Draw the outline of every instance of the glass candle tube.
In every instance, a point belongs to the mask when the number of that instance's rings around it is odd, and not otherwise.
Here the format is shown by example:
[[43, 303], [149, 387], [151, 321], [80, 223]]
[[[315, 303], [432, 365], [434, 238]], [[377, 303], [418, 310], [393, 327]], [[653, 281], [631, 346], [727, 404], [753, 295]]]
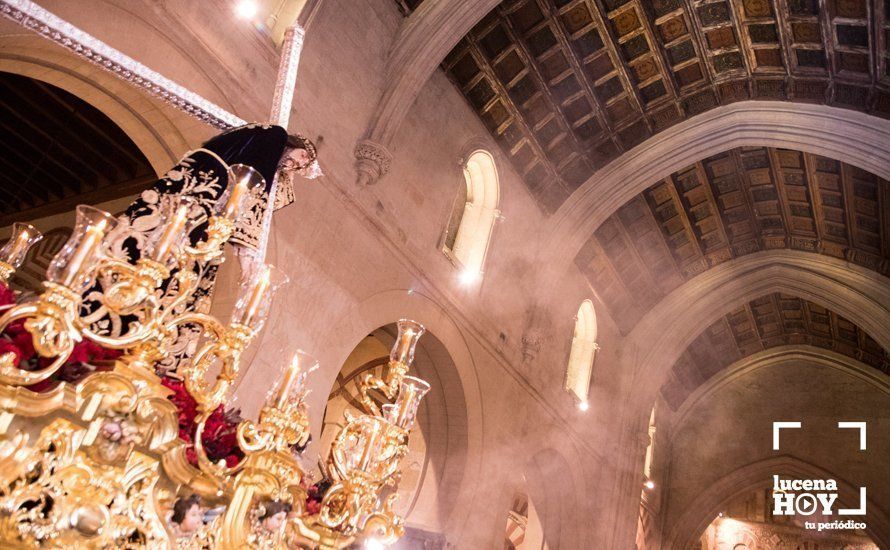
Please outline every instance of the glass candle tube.
[[229, 184], [226, 191], [219, 200], [216, 214], [229, 220], [234, 221], [241, 215], [248, 198], [255, 188], [264, 189], [266, 184], [265, 180], [260, 173], [251, 167], [243, 164], [235, 164], [229, 167], [228, 174]]
[[383, 419], [392, 424], [396, 424], [398, 420], [398, 415], [399, 409], [396, 404], [383, 404], [380, 408]]
[[79, 205], [76, 210], [76, 222], [72, 235], [51, 262], [47, 270], [47, 279], [51, 282], [69, 287], [76, 292], [80, 292], [86, 289], [94, 276], [93, 269], [101, 257], [101, 246], [105, 235], [117, 225], [117, 221], [108, 213], [87, 205]]
[[248, 285], [243, 286], [233, 312], [232, 321], [247, 326], [254, 330], [260, 330], [267, 316], [272, 297], [277, 290], [289, 281], [285, 273], [271, 265], [265, 265], [256, 270]]
[[26, 223], [19, 222], [14, 224], [12, 234], [10, 238], [0, 250], [0, 260], [14, 268], [18, 268], [23, 262], [30, 248], [43, 238], [42, 233], [32, 226]]
[[425, 329], [421, 324], [411, 320], [403, 319], [398, 322], [398, 335], [395, 343], [391, 351], [390, 360], [410, 366], [413, 362], [416, 345], [419, 338], [424, 333]]
[[367, 472], [372, 462], [376, 461], [381, 445], [382, 425], [378, 419], [373, 419], [369, 424], [364, 434], [364, 444], [361, 450], [361, 454], [357, 466], [358, 469]]
[[425, 381], [415, 377], [405, 376], [401, 382], [399, 392], [395, 404], [398, 409], [395, 424], [406, 430], [412, 429], [415, 421], [419, 405], [422, 399], [430, 389], [430, 385]]
[[291, 362], [285, 370], [284, 375], [280, 382], [271, 394], [267, 401], [273, 403], [276, 408], [283, 409], [287, 404], [290, 401], [302, 391], [306, 375], [317, 368], [318, 362], [308, 354], [299, 349], [295, 354]]
[[155, 232], [157, 236], [150, 258], [160, 263], [164, 263], [175, 246], [181, 243], [186, 233], [186, 226], [189, 220], [189, 214], [195, 202], [188, 197], [166, 195], [166, 203], [162, 207], [163, 220]]

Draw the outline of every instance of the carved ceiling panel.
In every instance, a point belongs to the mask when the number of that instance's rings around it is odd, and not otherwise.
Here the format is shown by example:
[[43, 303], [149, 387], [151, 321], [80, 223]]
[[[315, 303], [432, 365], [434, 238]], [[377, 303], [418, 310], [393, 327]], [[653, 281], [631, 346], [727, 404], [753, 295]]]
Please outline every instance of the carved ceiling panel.
[[890, 182], [842, 162], [798, 151], [769, 148], [737, 148], [693, 164], [658, 182], [621, 207], [596, 230], [575, 259], [623, 333], [627, 333], [648, 310], [679, 285], [715, 265], [756, 251], [787, 248], [824, 254], [850, 261], [885, 275], [890, 275]]
[[717, 106], [741, 100], [784, 100], [830, 104], [890, 118], [890, 67], [887, 62], [890, 28], [885, 17], [890, 0], [507, 0], [481, 21], [449, 55], [442, 65], [510, 159], [545, 212], [552, 212], [600, 167], [652, 135], [676, 123]]
[[662, 387], [661, 393], [671, 408], [676, 411], [693, 391], [707, 380], [736, 361], [763, 350], [784, 345], [810, 345], [834, 351], [873, 367], [886, 374], [890, 374], [890, 355], [874, 340], [855, 324], [827, 309], [808, 301], [791, 296], [775, 293], [750, 302], [743, 307], [730, 313], [707, 328], [685, 351], [673, 368], [668, 379]]

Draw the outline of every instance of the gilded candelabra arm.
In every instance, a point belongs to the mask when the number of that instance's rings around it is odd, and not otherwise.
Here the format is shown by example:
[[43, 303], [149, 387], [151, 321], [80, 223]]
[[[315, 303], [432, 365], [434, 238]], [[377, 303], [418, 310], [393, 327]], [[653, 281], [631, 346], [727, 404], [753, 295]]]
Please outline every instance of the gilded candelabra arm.
[[[172, 331], [177, 325], [199, 325], [205, 333], [209, 333], [213, 336], [196, 352], [191, 364], [181, 368], [181, 374], [188, 390], [202, 408], [212, 411], [224, 402], [230, 386], [237, 375], [241, 355], [254, 336], [255, 331], [244, 325], [236, 323], [226, 326], [210, 315], [198, 313], [189, 313], [178, 317], [166, 327]], [[207, 372], [218, 362], [220, 363], [220, 369], [212, 386], [206, 379]]]
[[154, 295], [156, 291], [170, 275], [170, 270], [163, 264], [146, 257], [139, 259], [135, 265], [116, 258], [107, 257], [101, 261], [98, 270], [100, 278], [105, 277], [109, 278], [112, 282], [102, 294], [102, 302], [110, 311], [118, 315], [131, 315], [142, 309], [147, 299]]
[[404, 519], [392, 510], [398, 498], [398, 494], [394, 493], [389, 496], [382, 507], [382, 509], [367, 516], [362, 527], [362, 535], [367, 539], [374, 539], [387, 546], [393, 544], [404, 535]]
[[198, 286], [198, 282], [203, 278], [206, 271], [206, 265], [199, 272], [195, 272], [194, 264], [189, 262], [180, 262], [180, 268], [173, 277], [173, 281], [175, 282], [176, 294], [169, 298], [160, 315], [159, 319], [162, 323], [166, 323], [176, 315], [187, 302], [194, 293]]
[[360, 508], [360, 501], [358, 492], [347, 489], [346, 482], [341, 481], [333, 484], [325, 494], [320, 505], [318, 520], [321, 524], [330, 529], [337, 529], [349, 522], [350, 518], [354, 516]]
[[47, 366], [35, 371], [29, 371], [16, 367], [16, 356], [11, 352], [0, 354], [0, 383], [17, 386], [33, 384], [45, 380], [63, 365], [70, 355], [76, 343], [81, 340], [81, 335], [74, 323], [81, 301], [80, 296], [69, 288], [55, 283], [44, 282], [45, 289], [36, 302], [16, 305], [8, 309], [0, 318], [0, 332], [4, 331], [11, 323], [25, 319], [24, 327], [31, 335], [35, 351], [42, 357], [55, 359]]
[[398, 321], [398, 334], [394, 345], [390, 353], [389, 360], [385, 374], [382, 379], [371, 374], [364, 375], [360, 387], [360, 400], [367, 413], [378, 417], [382, 417], [382, 411], [369, 392], [375, 390], [381, 392], [390, 402], [397, 396], [400, 386], [408, 371], [413, 361], [415, 348], [418, 340], [425, 330], [421, 324], [405, 319]]
[[366, 374], [362, 377], [360, 385], [360, 400], [367, 412], [376, 416], [381, 416], [381, 411], [374, 399], [370, 394], [370, 390], [376, 390], [383, 394], [387, 399], [391, 400], [396, 397], [402, 379], [407, 372], [409, 367], [402, 362], [390, 360], [388, 364], [386, 375], [382, 379], [372, 374]]
[[170, 269], [163, 264], [146, 257], [141, 259], [134, 265], [117, 259], [105, 258], [100, 265], [100, 274], [109, 278], [114, 282], [102, 293], [101, 301], [112, 312], [119, 315], [136, 315], [139, 320], [130, 323], [126, 334], [114, 337], [95, 332], [91, 328], [89, 323], [80, 322], [81, 330], [85, 336], [103, 346], [116, 349], [124, 349], [131, 348], [152, 339], [160, 339], [164, 334], [165, 321], [194, 293], [199, 277], [191, 268], [191, 260], [180, 252], [175, 255], [177, 264], [180, 268], [173, 277], [175, 293], [166, 305], [162, 305], [157, 292], [170, 276]]
[[209, 458], [203, 445], [203, 435], [206, 423], [213, 411], [214, 410], [204, 410], [196, 420], [196, 428], [194, 436], [194, 447], [199, 469], [210, 476], [220, 490], [224, 491], [230, 483], [236, 473], [243, 469], [245, 462], [243, 460], [236, 466], [229, 468], [226, 464], [225, 460], [221, 460], [215, 463]]
[[207, 236], [206, 240], [200, 242], [194, 246], [188, 246], [183, 247], [186, 253], [196, 261], [200, 263], [206, 263], [217, 258], [223, 254], [223, 246], [234, 233], [235, 225], [232, 220], [222, 216], [211, 216], [208, 221]]
[[236, 434], [238, 445], [245, 453], [259, 452], [268, 448], [272, 442], [274, 435], [271, 431], [264, 429], [262, 425], [258, 426], [248, 419], [239, 424]]

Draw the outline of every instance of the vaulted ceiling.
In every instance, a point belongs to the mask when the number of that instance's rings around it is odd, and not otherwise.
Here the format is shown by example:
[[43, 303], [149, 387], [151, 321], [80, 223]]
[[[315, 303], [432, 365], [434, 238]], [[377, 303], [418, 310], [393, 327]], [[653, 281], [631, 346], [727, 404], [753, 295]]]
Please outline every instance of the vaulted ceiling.
[[155, 177], [149, 162], [129, 137], [107, 116], [81, 99], [61, 89], [27, 77], [0, 72], [0, 146], [3, 150], [0, 160], [0, 227], [19, 220], [23, 221], [69, 210], [80, 203], [92, 204], [133, 194], [145, 188]]
[[[443, 67], [488, 128], [545, 212], [554, 212], [571, 193], [603, 165], [649, 137], [685, 119], [718, 106], [746, 99], [822, 103], [890, 118], [890, 27], [885, 16], [890, 10], [889, 0], [506, 0], [478, 24], [446, 58]], [[418, 7], [420, 1], [399, 0], [406, 11]]]
[[800, 298], [774, 293], [752, 301], [733, 311], [711, 325], [693, 341], [673, 367], [668, 379], [662, 387], [662, 396], [672, 409], [676, 410], [695, 389], [711, 377], [738, 360], [763, 350], [784, 345], [808, 345], [831, 350], [850, 357], [890, 375], [890, 356], [875, 340], [852, 322], [821, 306]]
[[774, 148], [738, 148], [703, 160], [674, 173], [653, 185], [617, 210], [590, 237], [575, 260], [623, 333], [627, 333], [647, 311], [674, 289], [710, 267], [760, 250], [791, 249], [824, 254], [849, 261], [885, 275], [890, 275], [890, 183], [848, 164], [812, 154]]

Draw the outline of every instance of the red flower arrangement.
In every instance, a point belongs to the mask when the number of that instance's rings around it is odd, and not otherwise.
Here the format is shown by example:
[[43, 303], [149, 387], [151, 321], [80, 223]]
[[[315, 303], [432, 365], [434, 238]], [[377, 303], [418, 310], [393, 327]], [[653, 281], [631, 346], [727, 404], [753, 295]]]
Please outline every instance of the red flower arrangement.
[[[96, 371], [110, 370], [110, 365], [104, 364], [120, 356], [121, 351], [104, 348], [91, 341], [84, 340], [76, 344], [67, 360], [52, 376], [41, 382], [28, 386], [31, 391], [44, 392], [55, 387], [61, 382], [77, 383], [89, 374]], [[23, 319], [9, 324], [0, 335], [0, 354], [11, 352], [15, 357], [13, 364], [18, 368], [31, 371], [46, 367], [53, 359], [38, 356], [34, 348], [32, 336], [25, 328]], [[5, 284], [0, 283], [0, 311], [16, 303], [15, 293]]]
[[[215, 462], [225, 460], [227, 467], [235, 467], [244, 457], [243, 452], [238, 445], [236, 432], [238, 424], [242, 421], [239, 410], [231, 409], [226, 412], [221, 404], [209, 417], [205, 425], [202, 442], [208, 457]], [[179, 437], [188, 444], [186, 451], [187, 459], [193, 466], [197, 466], [197, 458], [193, 444], [196, 428], [197, 402], [190, 394], [181, 380], [170, 377], [164, 377], [161, 384], [174, 392], [169, 398], [179, 410]]]
[[[48, 379], [27, 387], [32, 391], [43, 392], [50, 390], [62, 382], [77, 383], [92, 372], [112, 370], [110, 361], [122, 355], [120, 351], [104, 348], [87, 339], [76, 344], [67, 361]], [[236, 431], [241, 419], [237, 410], [224, 411], [221, 405], [208, 419], [202, 440], [209, 458], [214, 461], [225, 460], [229, 467], [236, 466], [244, 456], [237, 444]], [[34, 349], [32, 335], [24, 328], [24, 319], [10, 324], [0, 335], [0, 354], [11, 352], [15, 356], [14, 365], [24, 370], [35, 370], [47, 366], [53, 359], [39, 356]], [[182, 381], [164, 376], [162, 384], [175, 392], [169, 398], [179, 410], [179, 437], [189, 445], [186, 452], [190, 463], [197, 466], [197, 460], [192, 442], [196, 427], [197, 403], [186, 389]], [[0, 312], [16, 303], [15, 293], [5, 284], [0, 283]]]
[[307, 496], [305, 506], [305, 515], [309, 516], [319, 514], [321, 507], [321, 503], [325, 495], [325, 494], [332, 484], [329, 480], [323, 479], [307, 487]]

